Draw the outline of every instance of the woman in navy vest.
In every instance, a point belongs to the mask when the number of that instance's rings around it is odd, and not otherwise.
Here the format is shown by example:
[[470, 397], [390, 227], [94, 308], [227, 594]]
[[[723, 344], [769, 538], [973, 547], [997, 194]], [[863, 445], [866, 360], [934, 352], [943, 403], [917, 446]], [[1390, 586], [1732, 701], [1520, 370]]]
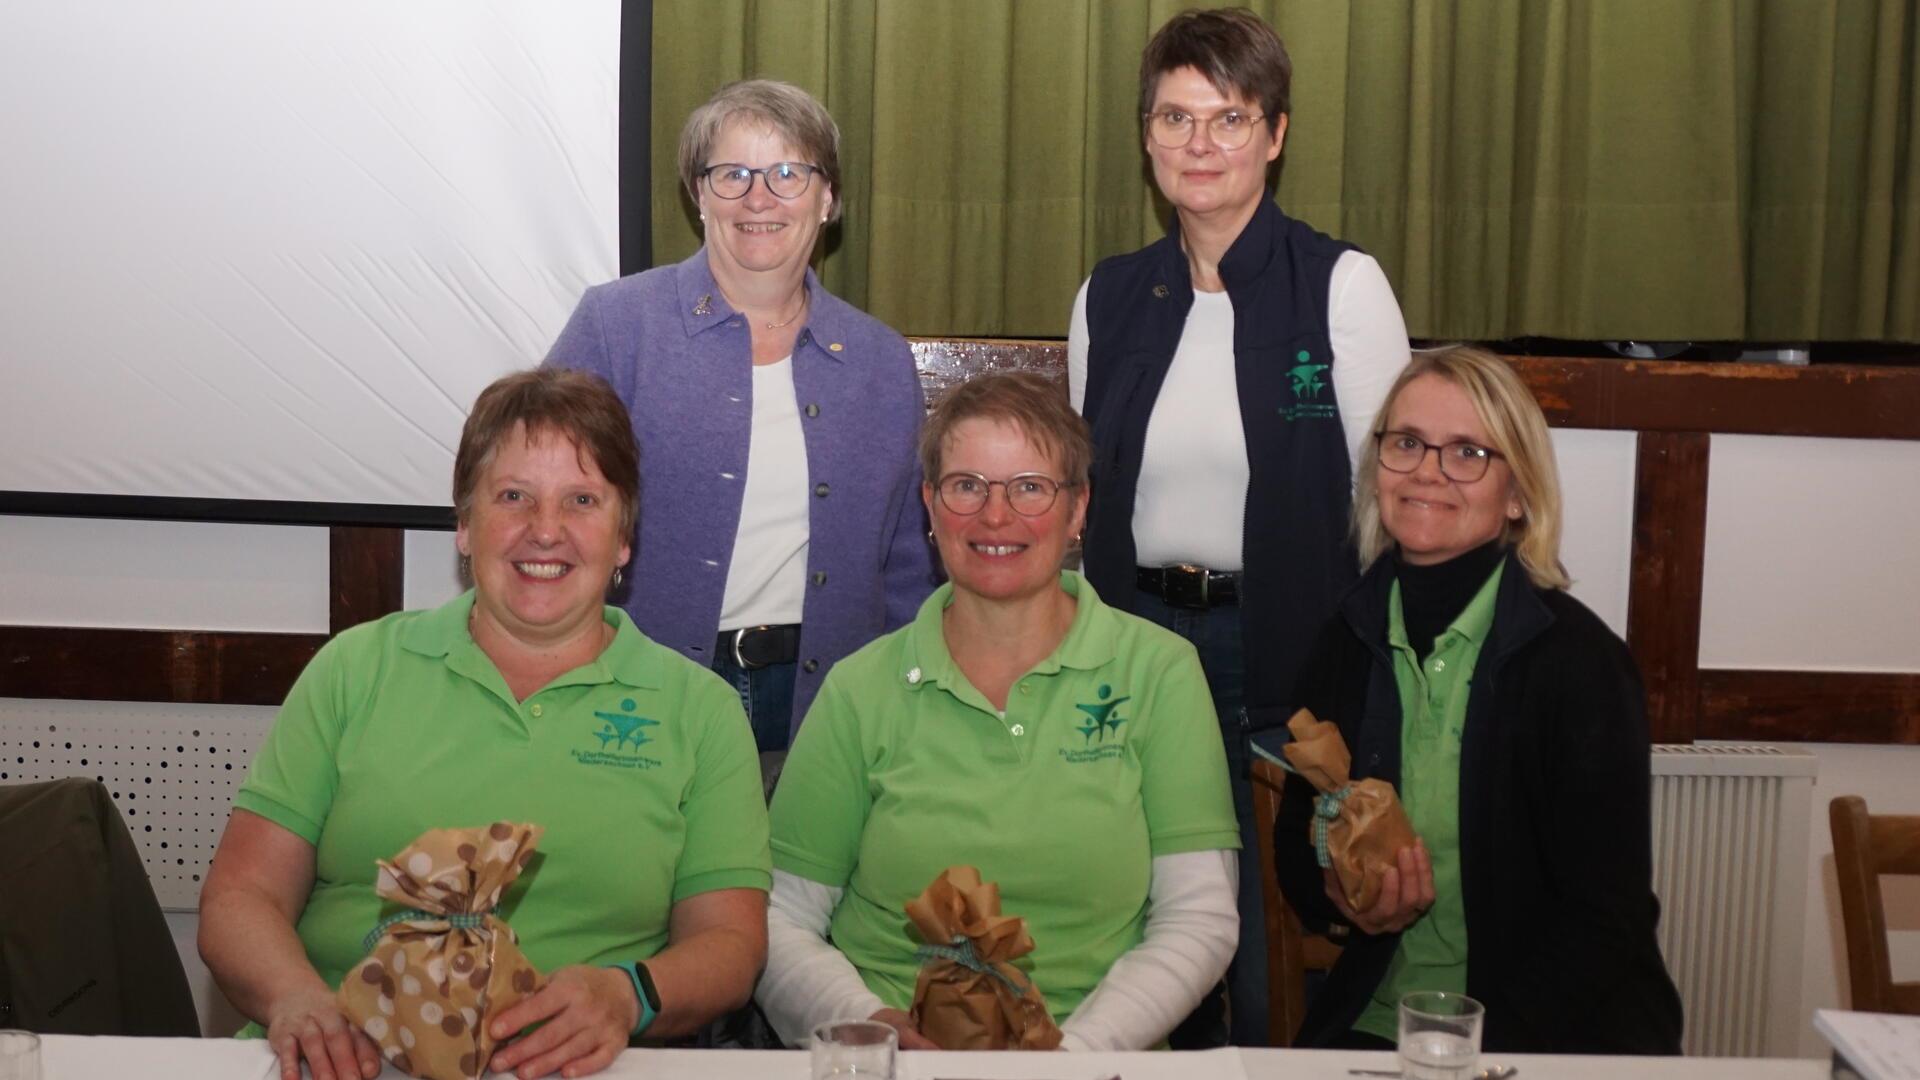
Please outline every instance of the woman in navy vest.
[[[1224, 730], [1243, 840], [1239, 900], [1242, 936], [1231, 979], [1232, 1042], [1266, 1043], [1265, 939], [1247, 767], [1245, 706], [1255, 718], [1286, 716], [1294, 682], [1313, 636], [1357, 571], [1347, 533], [1354, 457], [1388, 388], [1409, 359], [1404, 323], [1384, 273], [1371, 257], [1286, 216], [1273, 204], [1269, 182], [1288, 128], [1290, 61], [1275, 32], [1245, 9], [1182, 12], [1159, 30], [1142, 56], [1140, 97], [1144, 142], [1157, 186], [1175, 212], [1166, 237], [1139, 251], [1100, 262], [1075, 299], [1069, 346], [1070, 396], [1092, 427], [1096, 450], [1083, 567], [1102, 597], [1186, 635], [1198, 648]], [[1217, 1038], [1217, 1018], [1196, 1017], [1177, 1045]]]

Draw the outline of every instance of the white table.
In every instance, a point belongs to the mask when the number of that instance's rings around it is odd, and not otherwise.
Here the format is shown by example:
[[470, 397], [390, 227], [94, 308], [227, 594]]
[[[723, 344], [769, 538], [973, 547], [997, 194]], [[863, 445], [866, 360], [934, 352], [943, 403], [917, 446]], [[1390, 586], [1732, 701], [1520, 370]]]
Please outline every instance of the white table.
[[[1108, 1054], [978, 1053], [915, 1052], [902, 1055], [902, 1080], [1100, 1080], [1117, 1075], [1125, 1080], [1350, 1080], [1348, 1068], [1394, 1069], [1393, 1054], [1380, 1052], [1220, 1049], [1215, 1051]], [[142, 1080], [276, 1080], [276, 1063], [262, 1041], [106, 1038], [47, 1036], [42, 1038], [43, 1080], [101, 1080], [126, 1077]], [[1768, 1059], [1619, 1058], [1527, 1055], [1486, 1055], [1485, 1061], [1520, 1066], [1516, 1080], [1640, 1080], [1828, 1080], [1829, 1068], [1823, 1061]], [[808, 1056], [803, 1052], [628, 1050], [602, 1076], [656, 1080], [807, 1080]], [[400, 1080], [404, 1076], [389, 1067], [381, 1080]]]

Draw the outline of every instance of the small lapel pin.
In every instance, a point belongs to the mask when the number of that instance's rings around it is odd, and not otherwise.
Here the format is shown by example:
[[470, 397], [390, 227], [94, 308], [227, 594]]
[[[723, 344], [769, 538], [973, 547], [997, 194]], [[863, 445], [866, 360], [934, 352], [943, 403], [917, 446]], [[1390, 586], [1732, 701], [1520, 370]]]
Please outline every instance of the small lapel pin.
[[698, 316], [706, 316], [712, 314], [711, 302], [712, 298], [711, 294], [706, 294], [701, 297], [696, 305], [692, 310], [692, 314]]

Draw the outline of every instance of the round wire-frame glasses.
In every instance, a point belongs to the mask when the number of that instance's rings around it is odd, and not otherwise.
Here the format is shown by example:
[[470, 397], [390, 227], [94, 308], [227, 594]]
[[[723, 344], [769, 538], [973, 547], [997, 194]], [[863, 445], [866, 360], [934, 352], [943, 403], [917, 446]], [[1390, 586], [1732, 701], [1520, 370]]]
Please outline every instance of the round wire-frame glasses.
[[[1148, 134], [1156, 144], [1166, 149], [1178, 149], [1189, 145], [1202, 119], [1182, 110], [1172, 108], [1145, 114]], [[1221, 149], [1234, 150], [1242, 148], [1249, 142], [1256, 127], [1266, 118], [1257, 114], [1249, 114], [1236, 109], [1226, 109], [1204, 119], [1212, 142]]]
[[821, 171], [818, 166], [799, 162], [777, 162], [763, 168], [753, 168], [737, 163], [720, 163], [707, 166], [703, 171], [709, 190], [717, 197], [729, 200], [742, 199], [750, 191], [755, 176], [761, 176], [770, 193], [782, 199], [794, 199], [805, 193], [815, 172]]
[[1472, 483], [1484, 477], [1492, 459], [1505, 456], [1498, 451], [1465, 441], [1432, 444], [1409, 432], [1388, 430], [1376, 435], [1380, 465], [1397, 473], [1412, 473], [1420, 467], [1429, 451], [1437, 452], [1440, 471], [1447, 478], [1460, 483]]
[[1053, 508], [1061, 489], [1074, 486], [1076, 482], [1057, 480], [1042, 473], [1021, 473], [1004, 480], [990, 480], [982, 474], [969, 472], [952, 472], [941, 477], [935, 489], [941, 502], [951, 513], [963, 516], [977, 515], [985, 508], [994, 485], [1002, 487], [1009, 506], [1017, 514], [1027, 517], [1041, 516]]

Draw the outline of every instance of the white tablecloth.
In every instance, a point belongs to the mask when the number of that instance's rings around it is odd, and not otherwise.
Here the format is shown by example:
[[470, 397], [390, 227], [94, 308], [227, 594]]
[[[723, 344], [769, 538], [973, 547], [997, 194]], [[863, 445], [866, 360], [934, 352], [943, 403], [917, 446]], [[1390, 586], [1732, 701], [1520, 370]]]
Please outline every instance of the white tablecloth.
[[[1124, 1080], [1350, 1080], [1348, 1068], [1394, 1069], [1394, 1055], [1380, 1052], [1225, 1049], [1191, 1053], [1063, 1054], [915, 1052], [901, 1055], [900, 1080], [1103, 1080], [1116, 1075]], [[105, 1038], [43, 1036], [43, 1080], [276, 1080], [276, 1063], [262, 1041]], [[1684, 1058], [1659, 1059], [1487, 1054], [1482, 1062], [1518, 1065], [1517, 1080], [1664, 1080], [1828, 1080], [1829, 1066], [1821, 1061]], [[662, 1080], [807, 1080], [809, 1059], [805, 1052], [628, 1050], [604, 1076]], [[399, 1080], [403, 1075], [389, 1067], [382, 1080]]]

